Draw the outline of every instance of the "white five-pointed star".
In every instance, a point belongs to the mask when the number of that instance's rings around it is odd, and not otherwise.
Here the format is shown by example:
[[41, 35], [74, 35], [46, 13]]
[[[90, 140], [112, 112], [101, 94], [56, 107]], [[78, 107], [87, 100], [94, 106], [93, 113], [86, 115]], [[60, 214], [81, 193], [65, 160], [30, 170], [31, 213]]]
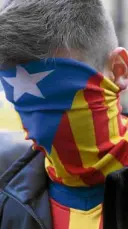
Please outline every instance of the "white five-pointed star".
[[47, 71], [33, 74], [32, 73], [30, 77], [30, 75], [23, 67], [19, 66], [17, 68], [16, 77], [9, 78], [3, 77], [4, 80], [10, 85], [14, 87], [14, 101], [16, 102], [26, 93], [39, 97], [45, 99], [37, 85], [37, 83], [44, 79], [47, 76], [55, 70]]

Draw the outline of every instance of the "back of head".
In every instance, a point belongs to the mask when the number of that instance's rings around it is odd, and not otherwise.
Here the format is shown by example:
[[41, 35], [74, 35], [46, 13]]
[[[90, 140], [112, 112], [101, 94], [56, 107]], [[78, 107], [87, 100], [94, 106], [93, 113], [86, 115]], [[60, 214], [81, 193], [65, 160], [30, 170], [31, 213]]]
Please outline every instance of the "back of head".
[[81, 57], [77, 59], [81, 59], [100, 71], [103, 71], [106, 59], [111, 51], [116, 48], [118, 44], [113, 24], [105, 9], [101, 0], [21, 0], [8, 0], [4, 8], [1, 9], [0, 14], [0, 63], [10, 63], [12, 62], [16, 64], [30, 60], [35, 59], [54, 57], [57, 51], [61, 49], [66, 49], [70, 57], [71, 50], [76, 50], [80, 56]]

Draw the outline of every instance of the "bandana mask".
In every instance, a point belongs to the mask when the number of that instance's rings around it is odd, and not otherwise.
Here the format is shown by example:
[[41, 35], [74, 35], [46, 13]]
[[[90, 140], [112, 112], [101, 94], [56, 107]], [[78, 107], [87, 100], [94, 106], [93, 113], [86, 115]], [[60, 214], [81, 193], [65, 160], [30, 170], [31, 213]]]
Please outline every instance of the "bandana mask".
[[119, 95], [120, 89], [108, 79], [85, 64], [73, 60], [59, 59], [49, 59], [46, 62], [42, 60], [25, 64], [19, 65], [15, 68], [4, 71], [0, 71], [0, 77], [5, 90], [7, 99], [14, 104], [15, 108], [19, 115], [24, 128], [27, 133], [27, 139], [32, 139], [34, 142], [34, 148], [40, 149], [46, 156], [45, 166], [50, 178], [57, 182], [72, 186], [89, 186], [105, 182], [105, 177], [110, 173], [123, 167], [128, 165], [128, 143], [127, 120], [120, 115], [121, 109], [119, 103]]

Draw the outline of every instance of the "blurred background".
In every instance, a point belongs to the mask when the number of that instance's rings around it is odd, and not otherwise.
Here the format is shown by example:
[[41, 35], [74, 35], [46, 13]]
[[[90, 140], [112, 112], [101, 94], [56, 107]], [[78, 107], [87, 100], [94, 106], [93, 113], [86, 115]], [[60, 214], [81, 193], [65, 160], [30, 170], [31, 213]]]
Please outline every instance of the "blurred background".
[[128, 50], [128, 37], [127, 39], [128, 31], [128, 10], [127, 12], [128, 6], [128, 0], [103, 0], [107, 9], [108, 9], [113, 18], [114, 21], [117, 34], [117, 35], [119, 39], [120, 46], [123, 46], [127, 48]]
[[[114, 21], [115, 26], [117, 35], [119, 40], [119, 46], [122, 46], [128, 49], [128, 10], [127, 12], [128, 6], [128, 0], [103, 0], [106, 7], [112, 16], [112, 17]], [[123, 113], [128, 114], [128, 89], [121, 94], [121, 102], [123, 109]]]
[[[112, 16], [112, 17], [114, 21], [115, 26], [117, 35], [119, 39], [119, 45], [124, 47], [128, 49], [128, 20], [127, 22], [128, 16], [128, 0], [103, 0], [106, 7]], [[124, 112], [127, 113], [128, 113], [128, 95], [128, 91], [124, 91], [121, 98], [121, 104], [122, 102]], [[0, 0], [0, 8], [3, 4], [4, 3], [9, 1], [7, 0]], [[0, 83], [0, 92], [2, 92], [2, 87]], [[0, 102], [0, 106], [1, 108], [1, 104]]]

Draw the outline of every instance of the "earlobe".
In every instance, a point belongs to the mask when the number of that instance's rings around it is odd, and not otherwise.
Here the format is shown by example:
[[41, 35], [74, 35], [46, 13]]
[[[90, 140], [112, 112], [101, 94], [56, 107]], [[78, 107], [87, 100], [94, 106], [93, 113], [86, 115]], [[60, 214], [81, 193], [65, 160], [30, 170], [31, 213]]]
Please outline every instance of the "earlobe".
[[[128, 53], [126, 49], [124, 48], [119, 47], [115, 50], [114, 50], [110, 56], [110, 69], [114, 76], [114, 82], [120, 87], [122, 88], [120, 89], [125, 89], [127, 87], [126, 83], [128, 82], [123, 81], [123, 79], [127, 79], [128, 77]], [[122, 84], [123, 82], [123, 86]]]

